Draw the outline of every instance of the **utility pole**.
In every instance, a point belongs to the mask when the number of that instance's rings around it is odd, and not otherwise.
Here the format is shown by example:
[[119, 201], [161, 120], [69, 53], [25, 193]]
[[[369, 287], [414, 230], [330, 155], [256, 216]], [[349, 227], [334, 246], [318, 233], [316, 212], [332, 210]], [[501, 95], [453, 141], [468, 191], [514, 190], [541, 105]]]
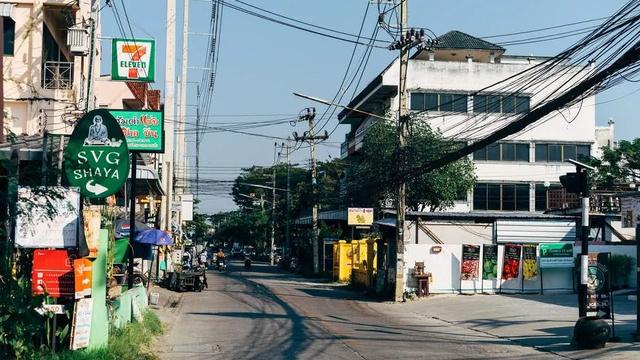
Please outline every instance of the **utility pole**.
[[[183, 0], [183, 28], [182, 51], [182, 56], [180, 84], [180, 90], [179, 127], [180, 131], [177, 137], [178, 141], [175, 163], [180, 165], [177, 174], [179, 178], [178, 183], [181, 189], [179, 192], [181, 195], [186, 193], [187, 177], [187, 170], [188, 164], [186, 154], [185, 135], [185, 129], [187, 102], [187, 90], [188, 78], [187, 74], [188, 66], [188, 40], [189, 18], [189, 0]], [[182, 229], [182, 213], [180, 212], [178, 216], [178, 226]]]
[[286, 251], [290, 251], [290, 203], [291, 199], [290, 192], [290, 171], [291, 167], [290, 160], [290, 138], [288, 138], [286, 143], [287, 155], [287, 185], [286, 190], [287, 188], [286, 197], [286, 230], [285, 243], [285, 247], [283, 247], [283, 257], [286, 257]]
[[294, 137], [296, 141], [308, 141], [310, 145], [311, 168], [313, 200], [312, 215], [312, 237], [313, 259], [313, 264], [314, 274], [318, 274], [320, 269], [319, 264], [319, 240], [318, 217], [318, 196], [316, 152], [315, 146], [317, 140], [325, 140], [328, 138], [328, 134], [325, 129], [324, 135], [315, 136], [315, 125], [314, 121], [316, 113], [314, 108], [306, 108], [306, 114], [299, 116], [299, 121], [308, 121], [309, 127], [309, 131], [304, 133], [304, 135], [300, 137], [294, 132]]
[[[88, 58], [87, 81], [87, 90], [85, 102], [85, 112], [89, 112], [92, 108], [92, 103], [91, 98], [93, 95], [93, 91], [92, 87], [93, 83], [93, 66], [95, 54], [95, 26], [94, 9], [94, 5], [92, 2], [89, 21], [90, 31], [90, 44]], [[99, 5], [99, 2], [95, 2], [95, 3]]]
[[[199, 166], [200, 142], [201, 141], [200, 136], [200, 120], [199, 105], [196, 109], [196, 140], [195, 145], [196, 149], [195, 160], [196, 174], [195, 197], [197, 200], [199, 197], [199, 175], [200, 171]], [[198, 105], [200, 100], [200, 88], [197, 84], [197, 99]]]
[[274, 264], [274, 257], [275, 235], [275, 230], [276, 222], [275, 224], [276, 202], [276, 165], [277, 161], [276, 157], [277, 151], [277, 143], [274, 143], [274, 161], [272, 179], [272, 211], [271, 218], [272, 222], [271, 231], [270, 257], [270, 263], [272, 267]]
[[[404, 179], [400, 177], [398, 188], [396, 234], [396, 250], [395, 293], [395, 301], [403, 301], [404, 285], [403, 277], [404, 273], [404, 237], [406, 184]], [[400, 47], [399, 63], [399, 81], [398, 96], [399, 100], [398, 129], [399, 153], [401, 158], [397, 162], [402, 170], [404, 167], [405, 158], [404, 155], [405, 139], [408, 133], [408, 119], [406, 119], [407, 110], [406, 103], [406, 74], [408, 65], [410, 45], [405, 45]], [[401, 0], [400, 13], [401, 20], [400, 29], [402, 35], [408, 27], [408, 0]]]
[[0, 143], [5, 143], [4, 126], [5, 126], [4, 121], [4, 69], [3, 56], [4, 58], [4, 17], [0, 16], [0, 43], [2, 47], [2, 52], [0, 55], [0, 112], [1, 110], [0, 117]]
[[167, 0], [166, 54], [165, 57], [165, 91], [164, 112], [166, 120], [164, 125], [166, 134], [165, 139], [165, 151], [162, 155], [163, 162], [162, 171], [162, 180], [166, 195], [163, 199], [163, 203], [161, 207], [161, 215], [162, 223], [161, 228], [167, 231], [171, 230], [171, 218], [172, 213], [171, 209], [173, 201], [174, 191], [173, 175], [174, 167], [174, 146], [175, 138], [174, 127], [176, 118], [175, 117], [175, 55], [176, 15], [176, 0]]

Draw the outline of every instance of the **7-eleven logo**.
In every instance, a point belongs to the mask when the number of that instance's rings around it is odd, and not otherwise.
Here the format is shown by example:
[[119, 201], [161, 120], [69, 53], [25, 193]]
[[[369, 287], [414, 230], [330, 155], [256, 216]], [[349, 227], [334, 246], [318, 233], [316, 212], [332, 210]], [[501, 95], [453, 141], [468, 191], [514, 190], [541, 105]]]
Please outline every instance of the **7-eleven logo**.
[[138, 71], [139, 67], [144, 67], [144, 65], [141, 61], [141, 59], [146, 53], [146, 46], [142, 45], [137, 45], [123, 44], [122, 47], [122, 53], [127, 54], [130, 58], [132, 65], [137, 65], [134, 63], [140, 63], [140, 66], [136, 66], [128, 68], [128, 77], [132, 79], [137, 79], [139, 76]]

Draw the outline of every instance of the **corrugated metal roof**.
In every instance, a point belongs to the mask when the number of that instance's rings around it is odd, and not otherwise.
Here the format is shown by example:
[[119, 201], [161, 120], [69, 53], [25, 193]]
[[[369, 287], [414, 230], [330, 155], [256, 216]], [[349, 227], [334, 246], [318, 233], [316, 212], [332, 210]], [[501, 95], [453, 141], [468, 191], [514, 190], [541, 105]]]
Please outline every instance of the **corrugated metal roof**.
[[453, 30], [442, 35], [437, 38], [438, 42], [434, 47], [437, 49], [468, 49], [487, 50], [504, 51], [505, 48], [457, 30]]

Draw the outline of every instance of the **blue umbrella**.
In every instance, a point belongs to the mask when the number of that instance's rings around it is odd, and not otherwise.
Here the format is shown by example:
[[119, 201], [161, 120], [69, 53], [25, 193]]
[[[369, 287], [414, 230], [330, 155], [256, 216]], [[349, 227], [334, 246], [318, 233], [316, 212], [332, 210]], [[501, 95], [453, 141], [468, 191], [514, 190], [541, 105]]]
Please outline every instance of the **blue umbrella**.
[[135, 241], [139, 243], [154, 245], [163, 246], [168, 246], [173, 245], [173, 240], [171, 236], [167, 232], [156, 229], [149, 229], [141, 232], [136, 236]]

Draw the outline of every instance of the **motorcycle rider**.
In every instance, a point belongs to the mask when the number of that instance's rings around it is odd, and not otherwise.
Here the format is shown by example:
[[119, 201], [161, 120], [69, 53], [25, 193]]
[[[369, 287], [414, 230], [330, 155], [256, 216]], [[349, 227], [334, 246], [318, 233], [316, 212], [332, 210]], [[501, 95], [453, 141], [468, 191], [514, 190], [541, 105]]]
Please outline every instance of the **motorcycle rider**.
[[216, 254], [216, 263], [219, 263], [221, 260], [223, 265], [226, 265], [225, 255], [222, 249], [220, 248], [218, 252]]

